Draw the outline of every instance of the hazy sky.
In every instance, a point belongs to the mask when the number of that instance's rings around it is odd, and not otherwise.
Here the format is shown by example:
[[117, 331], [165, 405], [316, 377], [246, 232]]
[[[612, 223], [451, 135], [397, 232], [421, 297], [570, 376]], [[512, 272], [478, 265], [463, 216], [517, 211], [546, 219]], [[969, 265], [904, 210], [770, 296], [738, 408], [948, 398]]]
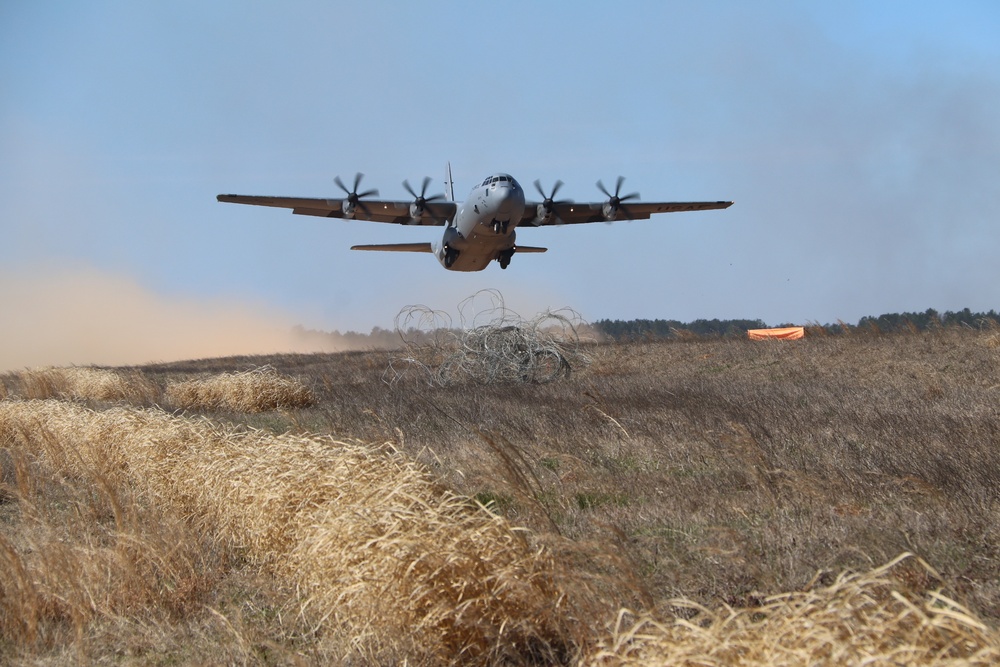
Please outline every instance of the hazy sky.
[[[994, 2], [765, 2], [232, 2], [3, 2], [0, 12], [0, 369], [47, 362], [46, 352], [26, 352], [38, 339], [66, 340], [92, 312], [93, 338], [142, 337], [141, 330], [119, 325], [138, 318], [195, 338], [223, 318], [238, 331], [292, 326], [365, 331], [390, 326], [402, 306], [418, 303], [447, 309], [481, 288], [497, 288], [522, 315], [569, 306], [587, 318], [760, 318], [771, 324], [844, 321], [885, 312], [1000, 308], [1000, 4]], [[287, 210], [219, 204], [216, 193], [335, 196], [334, 177], [362, 172], [383, 197], [406, 199], [401, 182], [431, 176], [437, 193], [450, 159], [459, 199], [490, 172], [509, 171], [533, 194], [532, 180], [566, 182], [560, 195], [580, 201], [600, 201], [596, 180], [612, 183], [620, 173], [645, 200], [735, 199], [727, 211], [673, 214], [636, 222], [522, 230], [519, 241], [551, 248], [547, 254], [515, 257], [507, 272], [494, 263], [481, 274], [448, 273], [430, 255], [351, 252], [351, 244], [431, 240], [440, 230], [294, 216]], [[51, 363], [121, 361], [85, 347], [51, 356]], [[169, 357], [175, 352], [152, 346], [128, 361]]]

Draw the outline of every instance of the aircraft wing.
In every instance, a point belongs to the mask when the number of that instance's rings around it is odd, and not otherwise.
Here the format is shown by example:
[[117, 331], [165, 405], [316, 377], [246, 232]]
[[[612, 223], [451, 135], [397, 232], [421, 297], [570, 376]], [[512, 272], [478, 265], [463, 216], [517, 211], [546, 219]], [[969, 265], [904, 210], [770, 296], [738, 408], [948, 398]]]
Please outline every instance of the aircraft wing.
[[[449, 201], [440, 201], [428, 202], [425, 206], [426, 211], [418, 224], [410, 216], [410, 201], [396, 201], [372, 199], [363, 199], [356, 208], [353, 219], [377, 222], [430, 226], [442, 226], [456, 214], [456, 203]], [[293, 214], [306, 215], [333, 218], [347, 218], [343, 212], [343, 199], [332, 199], [221, 194], [216, 197], [219, 202], [286, 208], [291, 209]]]
[[432, 243], [426, 242], [424, 243], [409, 243], [387, 244], [379, 244], [357, 245], [351, 247], [352, 250], [379, 251], [400, 252], [410, 252], [433, 253]]
[[725, 209], [732, 205], [733, 201], [718, 201], [714, 202], [627, 202], [620, 205], [614, 218], [606, 220], [603, 214], [604, 203], [556, 203], [553, 207], [553, 215], [549, 222], [536, 218], [538, 202], [526, 202], [524, 216], [518, 226], [536, 226], [601, 222], [609, 222], [627, 220], [647, 219], [653, 214], [662, 213]]

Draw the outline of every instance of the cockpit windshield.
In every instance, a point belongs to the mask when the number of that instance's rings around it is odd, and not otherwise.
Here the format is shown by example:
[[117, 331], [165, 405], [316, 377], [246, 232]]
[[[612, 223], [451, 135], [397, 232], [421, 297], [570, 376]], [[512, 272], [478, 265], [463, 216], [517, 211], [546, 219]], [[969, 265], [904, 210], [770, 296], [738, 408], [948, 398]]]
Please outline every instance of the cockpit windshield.
[[497, 175], [486, 178], [481, 185], [484, 187], [494, 184], [499, 183], [510, 183], [514, 182], [514, 179], [507, 175]]

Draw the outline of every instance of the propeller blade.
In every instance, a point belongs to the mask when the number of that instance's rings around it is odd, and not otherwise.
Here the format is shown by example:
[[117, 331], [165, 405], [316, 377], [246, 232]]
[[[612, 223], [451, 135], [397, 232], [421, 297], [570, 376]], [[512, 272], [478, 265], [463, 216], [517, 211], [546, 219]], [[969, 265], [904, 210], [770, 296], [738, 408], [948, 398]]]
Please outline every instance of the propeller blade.
[[361, 197], [378, 196], [378, 189], [371, 189], [360, 193], [356, 192], [363, 177], [362, 172], [357, 172], [355, 176], [353, 190], [348, 190], [338, 175], [334, 179], [335, 184], [345, 192], [347, 202], [361, 209], [370, 220], [371, 212], [365, 203], [361, 201]]
[[632, 217], [630, 210], [625, 204], [626, 201], [637, 199], [641, 196], [636, 192], [625, 195], [621, 195], [621, 189], [625, 180], [624, 176], [619, 175], [616, 180], [614, 194], [611, 194], [604, 186], [602, 181], [597, 181], [597, 187], [607, 198], [605, 205], [605, 215], [611, 215], [607, 222], [618, 218], [618, 212], [623, 213], [625, 217], [630, 218]]
[[[403, 182], [403, 187], [413, 198], [413, 202], [418, 212], [417, 219], [427, 210], [426, 205], [431, 202], [447, 198], [444, 194], [439, 193], [428, 197], [426, 193], [430, 183], [432, 182], [432, 178], [424, 176], [422, 182], [419, 196], [406, 179]], [[432, 219], [438, 223], [443, 219], [438, 216], [431, 214]]]
[[634, 192], [623, 196], [620, 193], [625, 177], [623, 176], [617, 176], [614, 194], [612, 194], [606, 189], [601, 181], [597, 181], [597, 187], [608, 199], [613, 206], [618, 206], [622, 203], [631, 199], [636, 199], [640, 196], [638, 192]]
[[540, 181], [536, 179], [534, 182], [535, 187], [543, 199], [543, 203], [546, 207], [546, 208], [551, 210], [552, 204], [563, 203], [563, 201], [555, 201], [555, 196], [564, 183], [561, 180], [557, 180], [554, 185], [550, 194], [546, 194], [542, 188]]
[[547, 195], [544, 191], [539, 180], [535, 179], [534, 184], [536, 189], [543, 198], [541, 205], [545, 212], [544, 219], [557, 224], [563, 224], [562, 220], [554, 215], [556, 205], [571, 203], [573, 200], [555, 200], [555, 196], [564, 183], [560, 180], [556, 181], [550, 193]]

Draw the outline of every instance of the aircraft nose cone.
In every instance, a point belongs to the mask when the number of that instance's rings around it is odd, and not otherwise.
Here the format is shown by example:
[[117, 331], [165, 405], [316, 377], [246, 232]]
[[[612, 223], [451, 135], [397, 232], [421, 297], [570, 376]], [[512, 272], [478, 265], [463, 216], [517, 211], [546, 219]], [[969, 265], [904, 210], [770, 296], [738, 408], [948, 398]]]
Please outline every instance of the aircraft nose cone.
[[515, 204], [514, 198], [509, 188], [503, 188], [502, 190], [498, 188], [499, 211], [502, 213], [510, 213], [512, 210]]
[[498, 203], [498, 212], [508, 214], [514, 212], [519, 205], [523, 205], [523, 194], [520, 189], [506, 184], [497, 188], [496, 192], [496, 196]]

